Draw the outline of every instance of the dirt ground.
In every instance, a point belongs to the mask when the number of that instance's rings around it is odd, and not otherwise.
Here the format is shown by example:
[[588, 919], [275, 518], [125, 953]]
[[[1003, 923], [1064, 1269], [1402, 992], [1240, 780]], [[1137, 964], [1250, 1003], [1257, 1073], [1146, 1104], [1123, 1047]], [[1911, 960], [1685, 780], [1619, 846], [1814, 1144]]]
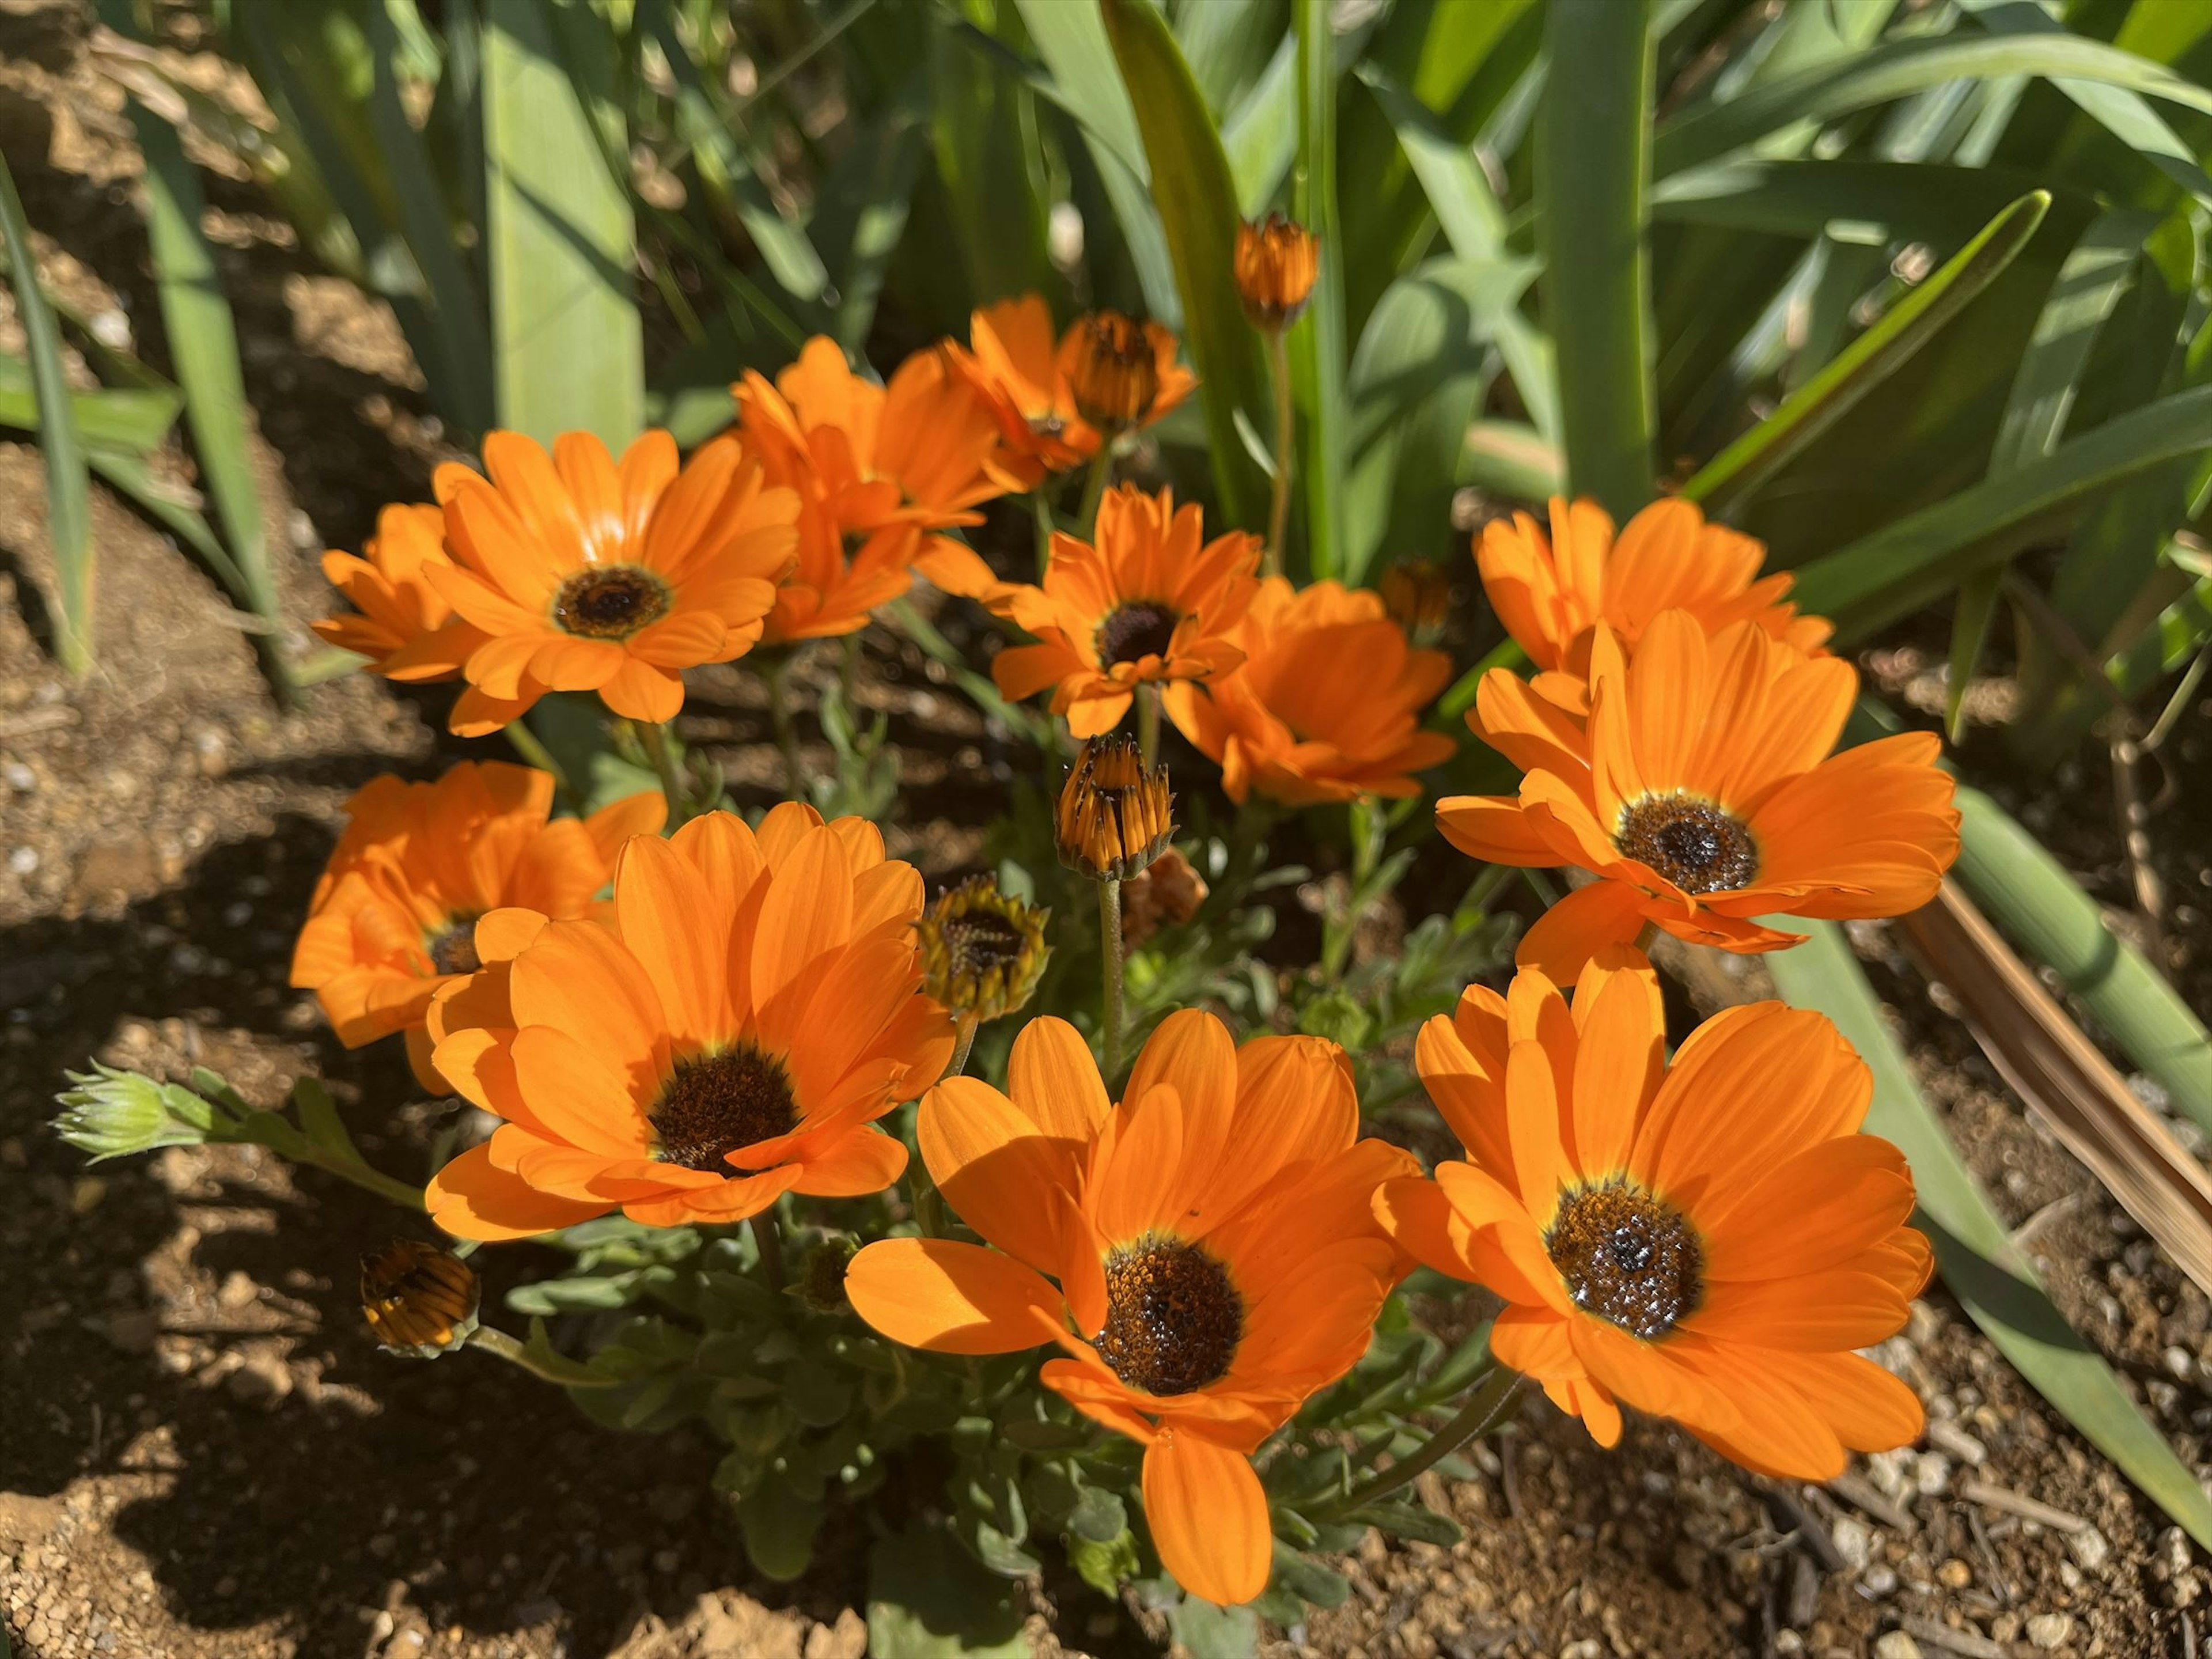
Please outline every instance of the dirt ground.
[[[378, 1353], [360, 1326], [354, 1263], [394, 1230], [391, 1213], [349, 1187], [234, 1147], [90, 1167], [44, 1128], [61, 1073], [91, 1056], [161, 1073], [208, 1063], [266, 1104], [305, 1071], [326, 1078], [372, 1159], [418, 1170], [445, 1107], [421, 1102], [393, 1046], [347, 1054], [285, 979], [293, 933], [350, 790], [383, 769], [430, 775], [447, 752], [437, 691], [408, 698], [365, 678], [335, 681], [280, 715], [219, 592], [165, 537], [97, 491], [100, 670], [70, 685], [44, 649], [44, 486], [34, 447], [0, 442], [0, 1625], [28, 1659], [110, 1654], [163, 1659], [859, 1659], [865, 1524], [852, 1519], [796, 1586], [757, 1583], [705, 1480], [716, 1454], [703, 1440], [625, 1437], [590, 1425], [553, 1391], [471, 1356], [426, 1365]], [[1480, 1478], [1425, 1494], [1467, 1524], [1457, 1547], [1370, 1542], [1351, 1562], [1352, 1601], [1267, 1642], [1269, 1659], [1601, 1659], [1601, 1656], [2196, 1656], [2209, 1639], [2204, 1562], [2037, 1398], [1938, 1290], [1880, 1357], [1922, 1390], [1935, 1425], [1924, 1447], [1869, 1459], [1832, 1487], [1765, 1487], [1661, 1425], [1638, 1422], [1610, 1455], [1540, 1404], [1480, 1454]], [[390, 314], [314, 268], [241, 185], [211, 180], [294, 626], [331, 608], [311, 555], [358, 543], [382, 501], [423, 496], [440, 437]], [[1934, 1099], [2075, 1323], [2116, 1365], [2201, 1476], [2212, 1476], [2212, 1309], [2004, 1090], [1879, 927], [1855, 932]], [[86, 68], [75, 11], [0, 0], [0, 146], [21, 184], [50, 284], [92, 313], [115, 313], [151, 362], [166, 361], [130, 184], [137, 167], [118, 96]], [[908, 771], [893, 845], [939, 874], [975, 854], [977, 814], [1009, 766], [966, 708], [878, 635], [861, 695], [891, 714]], [[2172, 890], [2178, 974], [2200, 1006], [2211, 989], [2212, 702], [2174, 740], [2185, 794], [2153, 827]], [[727, 668], [699, 677], [684, 730], [757, 802], [777, 775], [757, 684]], [[1038, 1651], [1122, 1659], [1160, 1650], [1156, 1618], [1054, 1583], [1030, 1589]], [[2013, 801], [2115, 905], [2127, 888], [2100, 787], [2067, 779]], [[1759, 994], [1757, 970], [1706, 962], [1690, 975], [1704, 1003]], [[1927, 675], [1908, 650], [1869, 664], [1906, 703], [1925, 703]], [[1984, 737], [1964, 762], [2004, 790], [1997, 745]], [[527, 1249], [491, 1254], [496, 1278], [531, 1272]]]

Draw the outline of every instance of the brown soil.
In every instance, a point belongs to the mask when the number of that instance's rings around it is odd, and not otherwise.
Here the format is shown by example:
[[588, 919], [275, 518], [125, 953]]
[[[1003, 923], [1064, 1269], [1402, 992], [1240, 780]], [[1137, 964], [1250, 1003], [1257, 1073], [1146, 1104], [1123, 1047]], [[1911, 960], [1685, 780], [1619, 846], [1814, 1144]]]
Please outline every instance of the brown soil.
[[[268, 1104], [304, 1071], [328, 1079], [369, 1156], [397, 1171], [420, 1168], [445, 1109], [421, 1103], [392, 1046], [347, 1054], [285, 980], [292, 934], [349, 791], [381, 769], [426, 773], [444, 749], [436, 693], [416, 702], [366, 678], [330, 684], [280, 716], [221, 595], [173, 545], [104, 493], [94, 499], [101, 575], [98, 674], [65, 684], [39, 639], [48, 570], [37, 451], [0, 443], [0, 1624], [30, 1659], [108, 1654], [182, 1658], [858, 1659], [864, 1532], [856, 1522], [798, 1586], [757, 1583], [707, 1486], [703, 1442], [625, 1437], [591, 1426], [552, 1391], [471, 1358], [425, 1365], [380, 1354], [359, 1327], [353, 1264], [395, 1229], [392, 1213], [350, 1188], [234, 1147], [92, 1167], [44, 1129], [61, 1072], [93, 1056], [167, 1075], [205, 1062]], [[1868, 1460], [1835, 1488], [1763, 1487], [1662, 1425], [1638, 1422], [1610, 1455], [1540, 1404], [1479, 1455], [1479, 1478], [1425, 1493], [1468, 1527], [1455, 1548], [1370, 1541], [1349, 1562], [1354, 1598], [1267, 1644], [1270, 1659], [1648, 1655], [2195, 1655], [2207, 1579], [2197, 1553], [2042, 1404], [1938, 1291], [1881, 1357], [1921, 1389], [1937, 1425], [1925, 1447]], [[278, 526], [295, 622], [329, 608], [308, 554], [358, 542], [381, 501], [422, 496], [438, 440], [390, 314], [312, 267], [242, 186], [213, 181], [246, 352], [270, 524]], [[2116, 1364], [2200, 1475], [2212, 1475], [2209, 1305], [2002, 1089], [1878, 927], [1856, 936], [1960, 1145], [2045, 1268], [2067, 1316]], [[151, 361], [164, 358], [130, 185], [136, 163], [118, 97], [86, 68], [77, 10], [0, 0], [0, 139], [42, 241], [47, 280], [89, 310], [121, 309]], [[863, 696], [890, 714], [908, 761], [896, 846], [939, 872], [975, 855], [977, 811], [1008, 775], [968, 710], [879, 637]], [[2212, 704], [2178, 738], [2177, 769], [2197, 792], [2160, 821], [2186, 985], [2208, 988]], [[756, 800], [776, 777], [757, 682], [735, 668], [701, 677], [686, 731]], [[1031, 1588], [1039, 1652], [1124, 1656], [1158, 1650], [1153, 1615]], [[2127, 890], [2096, 789], [2069, 789], [2045, 805], [2054, 843], [2117, 904]], [[1755, 969], [1684, 963], [1702, 1006], [1757, 994]], [[531, 1272], [527, 1250], [492, 1253], [494, 1275]], [[2067, 1517], [2026, 1518], [2008, 1492]]]

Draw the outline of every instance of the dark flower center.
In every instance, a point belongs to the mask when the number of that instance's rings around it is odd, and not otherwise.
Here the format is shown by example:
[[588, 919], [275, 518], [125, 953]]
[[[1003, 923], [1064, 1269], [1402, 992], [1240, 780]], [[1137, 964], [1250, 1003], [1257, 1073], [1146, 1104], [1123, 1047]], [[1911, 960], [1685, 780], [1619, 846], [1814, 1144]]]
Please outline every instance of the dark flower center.
[[669, 590], [660, 578], [642, 568], [630, 565], [592, 566], [571, 575], [562, 585], [554, 599], [553, 616], [557, 625], [571, 635], [596, 639], [627, 639], [666, 614], [670, 605]]
[[1688, 894], [1740, 890], [1749, 885], [1758, 874], [1759, 861], [1757, 848], [1746, 825], [1714, 803], [1680, 793], [1647, 796], [1625, 807], [1614, 840], [1622, 854], [1643, 862]]
[[1577, 1306], [1648, 1342], [1663, 1337], [1698, 1305], [1702, 1296], [1702, 1250], [1697, 1234], [1685, 1217], [1638, 1187], [1618, 1180], [1570, 1192], [1544, 1239], [1547, 1253]]
[[726, 1161], [729, 1153], [790, 1133], [797, 1125], [797, 1112], [789, 1079], [781, 1064], [748, 1043], [678, 1060], [650, 1114], [660, 1161], [696, 1170], [732, 1176], [738, 1173]]
[[1103, 665], [1137, 662], [1147, 655], [1166, 657], [1181, 616], [1165, 606], [1147, 602], [1126, 604], [1110, 613], [1099, 626], [1096, 641], [1099, 658]]
[[976, 910], [947, 919], [943, 925], [943, 934], [954, 973], [982, 974], [1012, 964], [1021, 957], [1025, 938], [1006, 917], [987, 911]]
[[1200, 1389], [1227, 1374], [1243, 1334], [1244, 1308], [1223, 1266], [1200, 1248], [1179, 1239], [1149, 1239], [1113, 1250], [1105, 1264], [1109, 1314], [1094, 1346], [1121, 1382], [1155, 1395], [1176, 1395]]
[[476, 915], [457, 915], [449, 918], [443, 927], [426, 939], [426, 950], [438, 975], [472, 974], [479, 970], [483, 965], [477, 952], [474, 934]]

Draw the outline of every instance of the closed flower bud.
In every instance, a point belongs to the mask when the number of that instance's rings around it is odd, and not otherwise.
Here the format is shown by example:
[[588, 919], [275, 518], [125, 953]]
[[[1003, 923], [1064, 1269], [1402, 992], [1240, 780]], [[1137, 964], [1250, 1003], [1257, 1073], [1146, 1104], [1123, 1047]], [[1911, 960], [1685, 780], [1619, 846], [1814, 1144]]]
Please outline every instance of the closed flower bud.
[[1240, 223], [1234, 263], [1235, 281], [1246, 313], [1255, 327], [1272, 332], [1286, 329], [1304, 310], [1317, 277], [1319, 250], [1316, 238], [1308, 229], [1275, 212], [1261, 223]]
[[1135, 740], [1125, 735], [1112, 734], [1087, 739], [1059, 799], [1056, 816], [1056, 844], [1060, 859], [1066, 866], [1095, 879], [1129, 879], [1147, 867], [1166, 848], [1175, 829], [1167, 770], [1163, 765], [1145, 766]]
[[57, 1097], [64, 1110], [52, 1125], [62, 1138], [97, 1161], [170, 1146], [201, 1144], [214, 1134], [217, 1113], [214, 1105], [181, 1085], [160, 1084], [141, 1074], [120, 1070], [94, 1061], [93, 1073], [66, 1074], [76, 1086]]
[[1070, 390], [1081, 418], [1110, 435], [1142, 424], [1151, 414], [1161, 392], [1158, 349], [1145, 325], [1115, 311], [1105, 310], [1089, 314], [1076, 325], [1075, 348], [1067, 361]]
[[1050, 912], [1001, 892], [994, 878], [975, 877], [939, 895], [915, 926], [927, 994], [961, 1019], [993, 1020], [1017, 1012], [1030, 1000], [1050, 953], [1042, 936]]
[[1135, 949], [1146, 943], [1164, 927], [1178, 927], [1188, 924], [1209, 893], [1209, 884], [1183, 854], [1170, 846], [1136, 879], [1127, 884], [1122, 894], [1123, 941], [1127, 948]]
[[462, 1345], [477, 1329], [480, 1286], [476, 1273], [457, 1255], [440, 1246], [412, 1239], [397, 1239], [362, 1258], [361, 1293], [363, 1312], [373, 1335], [386, 1351], [416, 1358], [434, 1358]]
[[1383, 573], [1377, 587], [1388, 616], [1417, 641], [1426, 643], [1441, 633], [1449, 614], [1452, 593], [1449, 579], [1437, 566], [1426, 561], [1394, 565]]

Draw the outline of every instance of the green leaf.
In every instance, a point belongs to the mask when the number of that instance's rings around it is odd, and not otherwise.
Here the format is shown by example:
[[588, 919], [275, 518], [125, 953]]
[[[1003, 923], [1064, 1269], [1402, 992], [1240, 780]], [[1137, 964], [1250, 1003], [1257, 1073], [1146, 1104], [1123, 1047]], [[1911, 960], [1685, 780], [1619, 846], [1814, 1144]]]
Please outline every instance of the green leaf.
[[1022, 1619], [1009, 1583], [988, 1573], [941, 1530], [915, 1523], [903, 1532], [878, 1539], [869, 1551], [867, 1612], [870, 1652], [907, 1659], [1026, 1659], [1028, 1646], [1021, 1633]]
[[1556, 445], [1547, 441], [1535, 428], [1523, 423], [1494, 418], [1475, 421], [1468, 427], [1457, 477], [1459, 483], [1474, 485], [1510, 500], [1540, 503], [1566, 492], [1565, 459]]
[[931, 128], [932, 152], [951, 222], [949, 228], [966, 270], [968, 298], [974, 306], [988, 304], [1025, 293], [1065, 289], [1048, 258], [1047, 204], [1028, 164], [1028, 88], [998, 74], [945, 30], [931, 31], [935, 106]]
[[1369, 88], [1397, 137], [1405, 155], [1449, 241], [1463, 259], [1493, 257], [1503, 251], [1508, 228], [1506, 216], [1471, 149], [1455, 139], [1435, 114], [1397, 83], [1379, 64], [1362, 62], [1353, 72]]
[[1294, 179], [1294, 215], [1320, 243], [1319, 270], [1306, 313], [1291, 331], [1287, 343], [1304, 433], [1299, 460], [1304, 492], [1308, 567], [1313, 578], [1358, 584], [1364, 572], [1346, 556], [1344, 497], [1344, 429], [1346, 414], [1343, 252], [1339, 221], [1335, 165], [1336, 76], [1334, 38], [1328, 24], [1329, 0], [1294, 0], [1298, 88], [1297, 159]]
[[1934, 601], [1975, 572], [1997, 564], [2072, 512], [2086, 496], [2165, 461], [2212, 447], [2212, 386], [2183, 392], [2121, 416], [2065, 444], [2047, 458], [1999, 478], [1986, 480], [1800, 568], [1795, 597], [1804, 609], [1834, 617], [1841, 642], [1850, 644]]
[[64, 368], [58, 330], [36, 276], [36, 263], [28, 226], [11, 173], [0, 157], [0, 239], [6, 246], [15, 309], [26, 337], [47, 488], [47, 526], [56, 570], [58, 611], [55, 642], [58, 659], [67, 672], [80, 676], [91, 667], [95, 566], [90, 536], [88, 465]]
[[2158, 65], [2103, 43], [2069, 33], [1996, 38], [1951, 33], [1892, 40], [1803, 71], [1762, 82], [1728, 100], [1701, 103], [1658, 125], [1651, 160], [1655, 176], [1662, 179], [1729, 155], [1784, 127], [1824, 121], [1953, 82], [2031, 75], [2127, 88], [2212, 114], [2212, 94]]
[[1199, 375], [1209, 447], [1225, 526], [1258, 527], [1267, 496], [1266, 485], [1237, 438], [1234, 412], [1241, 408], [1257, 429], [1273, 430], [1272, 411], [1257, 338], [1244, 316], [1233, 281], [1233, 255], [1238, 217], [1236, 193], [1220, 139], [1164, 18], [1149, 0], [1102, 0], [1106, 31], [1134, 106], [1152, 173], [1152, 186], [1182, 301], [1185, 341]]
[[1955, 874], [2003, 932], [2062, 980], [2129, 1060], [2166, 1091], [2175, 1108], [2212, 1131], [2212, 1034], [2149, 961], [2104, 923], [2100, 908], [2039, 842], [1981, 791], [1961, 787], [1957, 793], [1962, 840]]
[[1367, 1504], [1342, 1516], [1346, 1521], [1374, 1526], [1398, 1536], [1447, 1547], [1460, 1542], [1465, 1533], [1456, 1522], [1414, 1502], [1384, 1501]]
[[2064, 1321], [2008, 1233], [1913, 1081], [1909, 1065], [1840, 929], [1829, 922], [1790, 921], [1789, 926], [1811, 929], [1808, 943], [1768, 958], [1777, 986], [1790, 1002], [1825, 1013], [1874, 1070], [1876, 1088], [1864, 1128], [1896, 1144], [1907, 1156], [1918, 1191], [1917, 1224], [1929, 1237], [1946, 1283], [1978, 1324], [2028, 1382], [2148, 1496], [2201, 1543], [2212, 1547], [2212, 1501], [2157, 1431], [2130, 1400], [2110, 1367]]
[[873, 322], [885, 272], [907, 226], [924, 145], [919, 137], [927, 120], [927, 78], [918, 70], [890, 109], [879, 112], [865, 133], [836, 161], [825, 180], [812, 228], [817, 246], [836, 276], [838, 295], [834, 333], [849, 355], [860, 352]]
[[763, 1577], [775, 1583], [788, 1583], [802, 1576], [812, 1561], [815, 1540], [823, 1516], [823, 1504], [797, 1495], [784, 1481], [772, 1475], [737, 1503], [735, 1510], [742, 1528], [747, 1556]]
[[2018, 257], [2041, 223], [2051, 202], [2048, 194], [2038, 191], [2014, 202], [1950, 259], [1911, 291], [1757, 426], [1731, 444], [1684, 484], [1681, 494], [1693, 502], [1718, 502], [1753, 489], [1823, 432], [1926, 343]]
[[1964, 741], [1964, 702], [1984, 651], [2002, 588], [2003, 573], [2000, 569], [1979, 572], [1961, 585], [1957, 594], [1948, 660], [1948, 686], [1944, 727], [1948, 740], [1954, 746]]
[[2074, 200], [2074, 195], [2026, 173], [1930, 163], [1857, 160], [1775, 160], [1738, 157], [1677, 173], [1654, 185], [1650, 204], [1652, 219], [1807, 239], [1828, 234], [1838, 240], [1874, 245], [1916, 240], [1942, 246], [1964, 239], [2018, 198], [2039, 187]]
[[1222, 1607], [1188, 1595], [1166, 1609], [1173, 1639], [1188, 1650], [1193, 1659], [1250, 1659], [1257, 1648], [1258, 1619], [1250, 1607]]
[[[79, 434], [88, 447], [116, 449], [143, 455], [162, 447], [183, 404], [177, 392], [137, 388], [118, 388], [69, 393]], [[39, 426], [39, 408], [31, 368], [24, 358], [0, 353], [0, 426], [35, 432]]]
[[1556, 346], [1569, 484], [1575, 494], [1593, 495], [1620, 521], [1647, 504], [1652, 493], [1655, 416], [1644, 198], [1649, 178], [1653, 68], [1649, 0], [1553, 0], [1547, 14], [1548, 87], [1538, 115], [1536, 179], [1544, 275], [1544, 315]]
[[[198, 509], [198, 495], [154, 472], [143, 459], [126, 451], [94, 448], [87, 455], [93, 471], [198, 556], [226, 590], [236, 596], [246, 591], [246, 579]], [[366, 660], [349, 653], [341, 653], [351, 667]], [[301, 673], [295, 673], [295, 684], [312, 683]]]
[[1294, 31], [1285, 34], [1257, 85], [1221, 123], [1222, 139], [1236, 184], [1240, 208], [1247, 217], [1256, 218], [1271, 204], [1297, 152], [1300, 109], [1297, 38]]
[[[497, 417], [503, 425], [545, 442], [568, 429], [592, 430], [618, 453], [642, 426], [644, 396], [641, 319], [630, 291], [634, 228], [629, 199], [610, 170], [597, 122], [620, 123], [604, 106], [615, 54], [584, 54], [575, 79], [563, 68], [556, 31], [568, 12], [583, 22], [582, 0], [514, 0], [489, 10], [483, 40], [489, 262]], [[595, 107], [580, 101], [579, 86], [591, 88]]]

